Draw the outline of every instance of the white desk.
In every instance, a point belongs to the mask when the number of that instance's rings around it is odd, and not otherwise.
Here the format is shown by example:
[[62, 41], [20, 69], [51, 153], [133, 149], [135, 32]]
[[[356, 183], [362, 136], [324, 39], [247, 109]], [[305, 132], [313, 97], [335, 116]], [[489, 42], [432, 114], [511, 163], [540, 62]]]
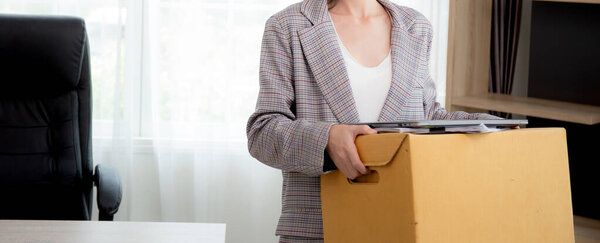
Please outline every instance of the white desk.
[[49, 243], [53, 242], [78, 243], [99, 242], [97, 243], [116, 242], [189, 242], [225, 243], [225, 234], [226, 228], [225, 224], [199, 223], [144, 222], [131, 222], [117, 221], [113, 222], [101, 221], [51, 221], [29, 220], [0, 220], [0, 242], [22, 242]]

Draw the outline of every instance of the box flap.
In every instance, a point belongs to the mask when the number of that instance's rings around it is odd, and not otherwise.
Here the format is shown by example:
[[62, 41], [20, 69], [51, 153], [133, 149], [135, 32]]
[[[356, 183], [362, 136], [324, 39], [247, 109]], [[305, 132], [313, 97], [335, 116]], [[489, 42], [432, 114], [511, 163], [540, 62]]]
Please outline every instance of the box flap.
[[364, 135], [356, 137], [355, 143], [360, 157], [363, 163], [367, 166], [382, 166], [387, 164], [392, 160], [406, 138], [409, 135], [405, 133], [383, 133], [385, 134]]

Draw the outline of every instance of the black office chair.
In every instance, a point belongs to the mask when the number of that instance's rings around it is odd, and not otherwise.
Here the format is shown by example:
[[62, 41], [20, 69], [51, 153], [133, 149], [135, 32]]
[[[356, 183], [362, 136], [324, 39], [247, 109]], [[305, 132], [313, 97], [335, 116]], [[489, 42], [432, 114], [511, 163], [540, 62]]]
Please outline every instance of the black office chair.
[[99, 165], [92, 171], [91, 115], [92, 109], [89, 50], [85, 24], [82, 19], [71, 17], [0, 15], [0, 219], [36, 219], [91, 220], [93, 184], [97, 185], [99, 220], [112, 220], [119, 207], [122, 195], [120, 179], [117, 171], [110, 167]]

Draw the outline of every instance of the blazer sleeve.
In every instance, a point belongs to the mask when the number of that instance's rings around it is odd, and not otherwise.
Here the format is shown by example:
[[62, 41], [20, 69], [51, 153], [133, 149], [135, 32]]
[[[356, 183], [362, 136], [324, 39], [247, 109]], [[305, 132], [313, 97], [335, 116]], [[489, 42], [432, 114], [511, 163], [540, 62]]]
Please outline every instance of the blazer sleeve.
[[[435, 84], [433, 80], [429, 74], [429, 68], [427, 68], [425, 80], [423, 84], [423, 104], [425, 112], [425, 119], [430, 120], [465, 120], [488, 119], [502, 119], [500, 118], [489, 114], [481, 113], [469, 113], [461, 111], [452, 112], [450, 113], [436, 101], [436, 89]], [[433, 38], [431, 29], [430, 27], [426, 39], [427, 41], [427, 52], [426, 57], [427, 63], [429, 60], [432, 41]], [[431, 25], [427, 22], [429, 27]]]
[[262, 44], [259, 75], [260, 89], [255, 111], [249, 118], [246, 129], [248, 140], [248, 147], [250, 154], [261, 162], [269, 166], [286, 171], [299, 172], [311, 176], [317, 176], [323, 173], [324, 153], [328, 140], [330, 126], [334, 123], [309, 121], [297, 118], [294, 111], [295, 101], [294, 85], [292, 80], [293, 62], [289, 39], [290, 35], [281, 26], [276, 17], [271, 17], [266, 23]]
[[428, 120], [463, 120], [492, 119], [502, 119], [500, 118], [489, 114], [481, 113], [469, 113], [462, 111], [450, 112], [452, 113], [447, 112], [445, 108], [442, 107], [440, 103], [436, 101], [436, 91], [435, 84], [432, 78], [428, 75], [426, 80], [424, 84], [424, 100], [425, 118]]

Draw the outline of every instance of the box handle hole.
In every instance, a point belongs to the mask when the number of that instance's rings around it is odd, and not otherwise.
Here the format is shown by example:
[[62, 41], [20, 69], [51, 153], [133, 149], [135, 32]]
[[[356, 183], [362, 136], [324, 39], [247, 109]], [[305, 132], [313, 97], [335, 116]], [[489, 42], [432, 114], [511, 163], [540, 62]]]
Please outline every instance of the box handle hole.
[[347, 178], [348, 182], [351, 184], [375, 184], [379, 182], [379, 173], [375, 170], [369, 170], [369, 173], [365, 175], [360, 176], [354, 179], [351, 179]]

